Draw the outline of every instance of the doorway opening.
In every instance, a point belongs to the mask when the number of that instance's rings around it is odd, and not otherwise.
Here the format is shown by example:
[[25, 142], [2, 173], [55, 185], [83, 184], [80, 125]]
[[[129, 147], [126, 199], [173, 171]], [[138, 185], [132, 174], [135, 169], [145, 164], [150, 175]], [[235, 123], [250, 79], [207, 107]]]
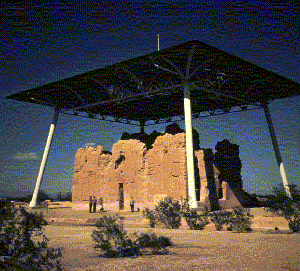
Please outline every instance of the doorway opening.
[[119, 194], [118, 192], [119, 200], [118, 198], [119, 202], [119, 210], [124, 210], [124, 194], [123, 183], [119, 183]]

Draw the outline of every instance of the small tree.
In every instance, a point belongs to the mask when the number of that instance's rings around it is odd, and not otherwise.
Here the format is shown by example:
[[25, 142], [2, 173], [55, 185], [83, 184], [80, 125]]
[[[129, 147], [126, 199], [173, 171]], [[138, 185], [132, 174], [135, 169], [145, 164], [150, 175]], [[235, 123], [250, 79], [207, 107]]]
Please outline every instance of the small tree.
[[184, 199], [181, 208], [181, 215], [186, 221], [190, 229], [195, 230], [200, 230], [204, 229], [207, 224], [209, 224], [208, 216], [206, 212], [198, 212], [190, 208], [190, 206], [187, 199]]
[[154, 210], [155, 212], [155, 219], [166, 226], [166, 228], [173, 229], [177, 229], [180, 227], [181, 223], [181, 207], [179, 201], [172, 198], [173, 197], [167, 196], [158, 203]]
[[[0, 259], [1, 257], [0, 266], [4, 270], [61, 270], [61, 266], [59, 260], [61, 256], [61, 252], [59, 249], [47, 248], [48, 239], [43, 232], [43, 227], [48, 223], [41, 217], [43, 216], [27, 212], [24, 208], [16, 209], [10, 202], [4, 201], [0, 201]], [[32, 238], [35, 236], [42, 236], [42, 242], [34, 242]]]
[[284, 190], [283, 186], [284, 185], [280, 184], [273, 188], [274, 196], [269, 203], [269, 209], [267, 209], [277, 215], [284, 217], [287, 221], [290, 229], [294, 232], [300, 232], [300, 190], [298, 186], [291, 184], [290, 187], [292, 198], [288, 197]]
[[38, 202], [42, 202], [46, 200], [52, 200], [52, 197], [43, 190], [41, 189], [38, 194], [37, 199]]
[[234, 207], [232, 211], [224, 210], [216, 211], [209, 214], [210, 219], [214, 224], [217, 231], [221, 231], [224, 226], [228, 226], [228, 229], [238, 232], [248, 232], [252, 230], [250, 226], [251, 226], [251, 218], [253, 217], [250, 213], [250, 211], [251, 210], [237, 206], [235, 207]]
[[72, 192], [67, 192], [66, 195], [65, 200], [68, 201], [72, 201]]
[[60, 191], [59, 190], [57, 197], [57, 201], [61, 201], [62, 197], [62, 195]]
[[[273, 191], [272, 191], [276, 198], [280, 201], [280, 200], [284, 200], [288, 197], [284, 188], [284, 187], [283, 183], [278, 183], [274, 188], [273, 186]], [[288, 185], [292, 198], [295, 201], [300, 201], [300, 188], [296, 185], [292, 183]]]
[[233, 209], [230, 216], [228, 218], [228, 222], [232, 230], [240, 233], [241, 232], [247, 232], [252, 231], [251, 227], [251, 218], [254, 216], [250, 214], [250, 210], [249, 209], [238, 206], [237, 206], [233, 208]]
[[233, 214], [229, 211], [224, 210], [220, 210], [218, 211], [217, 211], [209, 213], [210, 220], [213, 222], [217, 231], [221, 231], [223, 227], [224, 226], [229, 225], [229, 220], [232, 215]]

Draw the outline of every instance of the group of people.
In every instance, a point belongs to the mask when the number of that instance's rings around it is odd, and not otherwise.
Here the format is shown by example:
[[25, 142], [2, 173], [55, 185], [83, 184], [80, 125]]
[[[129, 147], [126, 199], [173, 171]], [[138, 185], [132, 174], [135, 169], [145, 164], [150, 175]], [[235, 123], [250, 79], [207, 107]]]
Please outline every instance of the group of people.
[[[90, 196], [89, 201], [89, 213], [95, 213], [97, 208], [97, 204], [99, 204], [100, 208], [99, 211], [102, 212], [104, 211], [103, 202], [103, 198], [101, 197], [100, 196], [98, 202], [95, 196], [94, 197]], [[132, 196], [130, 200], [131, 213], [132, 212], [134, 212], [134, 209], [135, 201]]]
[[99, 204], [100, 208], [99, 210], [100, 212], [104, 211], [103, 204], [103, 198], [101, 197], [99, 197], [98, 203], [96, 198], [94, 195], [94, 197], [90, 196], [89, 201], [89, 213], [94, 213], [96, 212], [97, 204]]

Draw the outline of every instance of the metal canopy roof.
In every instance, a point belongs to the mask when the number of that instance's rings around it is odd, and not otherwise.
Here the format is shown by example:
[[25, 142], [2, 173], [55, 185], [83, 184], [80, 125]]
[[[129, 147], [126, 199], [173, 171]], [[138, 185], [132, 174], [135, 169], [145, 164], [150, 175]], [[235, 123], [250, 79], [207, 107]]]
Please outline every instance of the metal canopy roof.
[[300, 95], [300, 84], [274, 73], [199, 41], [195, 40], [139, 57], [41, 86], [33, 89], [8, 96], [7, 99], [11, 99], [50, 106], [58, 109], [63, 113], [91, 117], [111, 121], [134, 124], [143, 124], [147, 125], [184, 119], [183, 96], [183, 85], [187, 83], [191, 88], [191, 97], [193, 117], [198, 117], [259, 108], [264, 104], [276, 99]]

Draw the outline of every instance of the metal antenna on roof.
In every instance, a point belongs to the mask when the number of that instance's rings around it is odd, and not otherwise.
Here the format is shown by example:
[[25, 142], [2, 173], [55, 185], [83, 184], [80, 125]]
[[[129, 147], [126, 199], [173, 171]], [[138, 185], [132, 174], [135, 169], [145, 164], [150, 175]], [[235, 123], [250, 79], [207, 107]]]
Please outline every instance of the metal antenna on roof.
[[159, 34], [157, 35], [158, 39], [158, 52], [160, 49], [159, 38]]

